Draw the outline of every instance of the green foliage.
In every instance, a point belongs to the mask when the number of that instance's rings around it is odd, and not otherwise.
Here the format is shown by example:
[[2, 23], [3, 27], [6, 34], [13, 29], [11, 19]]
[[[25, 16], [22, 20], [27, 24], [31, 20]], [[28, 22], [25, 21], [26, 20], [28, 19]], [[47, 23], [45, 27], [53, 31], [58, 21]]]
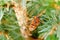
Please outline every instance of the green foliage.
[[57, 36], [55, 35], [57, 34], [52, 34], [54, 35], [50, 35], [45, 39], [48, 40], [58, 40]]
[[7, 40], [5, 36], [3, 35], [5, 34], [1, 34], [0, 36], [0, 40]]
[[[54, 8], [54, 6], [51, 6], [51, 4], [59, 4], [59, 1], [57, 2], [53, 0], [37, 0], [37, 1], [31, 1], [27, 3], [27, 7], [28, 7], [28, 14], [29, 14], [29, 17], [33, 17], [33, 16], [36, 16], [39, 15], [42, 12], [42, 10], [45, 10], [46, 9], [46, 12], [42, 16], [40, 16], [40, 25], [38, 26], [38, 28], [31, 33], [33, 34], [33, 37], [40, 37], [46, 34], [47, 35], [47, 39], [46, 40], [55, 40], [55, 38], [57, 38], [57, 33], [56, 33], [56, 37], [55, 36], [54, 34], [51, 36], [51, 38], [50, 38], [50, 36], [48, 35], [51, 29], [54, 27], [54, 25], [58, 25], [60, 23], [60, 13], [59, 13], [59, 10], [57, 10]], [[58, 40], [58, 39], [56, 39], [56, 40]], [[56, 26], [56, 27], [58, 27]], [[56, 32], [56, 31], [55, 31]], [[52, 39], [51, 39], [52, 38]]]
[[[46, 34], [48, 36], [44, 37], [45, 40], [60, 40], [60, 31], [59, 33], [60, 29], [60, 25], [57, 24], [59, 24], [60, 22], [60, 10], [55, 9], [53, 5], [52, 7], [51, 4], [55, 4], [60, 5], [60, 1], [56, 2], [53, 0], [34, 0], [36, 1], [33, 0], [28, 2], [27, 3], [27, 11], [30, 18], [33, 18], [31, 17], [39, 15], [42, 11], [43, 10], [47, 9], [46, 10], [46, 11], [43, 15], [39, 17], [40, 19], [40, 25], [36, 28], [37, 29], [33, 31], [32, 34], [33, 37], [36, 38], [43, 36]], [[1, 5], [0, 10], [0, 31], [5, 32], [7, 32], [9, 37], [9, 40], [24, 40], [24, 36], [23, 38], [20, 32], [20, 27], [18, 25], [17, 20], [15, 14], [15, 13], [12, 8], [7, 8], [4, 6], [6, 3], [12, 1], [10, 0], [5, 1], [7, 0], [1, 0], [0, 3], [0, 7]], [[52, 35], [48, 35], [51, 30], [54, 26], [55, 24], [57, 26], [58, 25], [58, 29], [56, 33], [56, 30], [55, 33]], [[0, 40], [7, 40], [4, 35], [3, 33], [1, 36], [0, 34]], [[45, 38], [46, 38], [47, 39], [45, 39]]]
[[57, 37], [59, 37], [59, 40], [60, 40], [60, 25], [58, 25], [57, 32]]
[[[15, 13], [12, 8], [6, 8], [4, 5], [7, 3], [5, 2], [6, 0], [5, 1], [1, 0], [1, 4], [0, 4], [2, 7], [0, 9], [0, 31], [5, 32], [9, 33], [8, 34], [9, 39], [6, 39], [4, 34], [1, 35], [0, 40], [24, 40], [24, 36], [23, 38], [20, 32], [20, 28], [17, 22], [17, 20], [15, 14]], [[9, 2], [8, 0], [7, 2]]]
[[4, 14], [4, 13], [1, 9], [0, 12], [0, 22], [2, 18]]
[[57, 4], [60, 5], [60, 1], [58, 1]]

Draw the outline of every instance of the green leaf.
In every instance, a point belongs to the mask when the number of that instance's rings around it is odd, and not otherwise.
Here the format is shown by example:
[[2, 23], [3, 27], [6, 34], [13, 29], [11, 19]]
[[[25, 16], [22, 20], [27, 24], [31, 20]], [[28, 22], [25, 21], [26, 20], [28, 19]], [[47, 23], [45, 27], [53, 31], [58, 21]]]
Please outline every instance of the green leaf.
[[58, 38], [56, 34], [51, 34], [53, 35], [49, 35], [45, 40], [58, 40]]
[[57, 36], [59, 39], [60, 40], [60, 25], [58, 25], [57, 30]]
[[0, 10], [0, 22], [4, 14], [3, 10]]
[[3, 35], [5, 34], [1, 34], [0, 36], [0, 40], [7, 40], [5, 36]]

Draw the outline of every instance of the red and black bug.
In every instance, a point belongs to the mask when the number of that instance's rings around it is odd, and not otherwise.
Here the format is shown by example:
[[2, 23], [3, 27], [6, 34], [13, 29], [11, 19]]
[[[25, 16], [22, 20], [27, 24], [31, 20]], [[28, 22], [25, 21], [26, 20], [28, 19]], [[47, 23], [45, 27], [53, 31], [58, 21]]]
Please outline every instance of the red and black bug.
[[29, 30], [32, 31], [36, 29], [40, 22], [40, 20], [38, 16], [34, 16], [32, 20], [30, 25], [29, 26]]

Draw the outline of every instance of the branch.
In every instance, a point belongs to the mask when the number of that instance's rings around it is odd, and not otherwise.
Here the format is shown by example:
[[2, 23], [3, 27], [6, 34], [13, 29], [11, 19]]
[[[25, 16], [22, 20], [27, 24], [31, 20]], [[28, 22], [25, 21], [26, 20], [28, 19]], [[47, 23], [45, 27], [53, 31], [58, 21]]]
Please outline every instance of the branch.
[[27, 27], [27, 20], [28, 22], [27, 12], [25, 11], [27, 11], [25, 6], [17, 4], [16, 2], [12, 1], [12, 4], [14, 4], [14, 7], [13, 8], [15, 12], [15, 14], [17, 18], [19, 26], [21, 27], [20, 30], [23, 36], [23, 37], [27, 38], [30, 34], [30, 33]]

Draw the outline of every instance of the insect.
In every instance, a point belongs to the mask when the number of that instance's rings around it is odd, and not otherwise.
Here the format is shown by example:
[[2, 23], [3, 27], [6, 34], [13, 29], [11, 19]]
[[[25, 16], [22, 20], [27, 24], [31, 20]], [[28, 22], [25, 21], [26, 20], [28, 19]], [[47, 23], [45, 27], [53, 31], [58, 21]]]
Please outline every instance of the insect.
[[40, 18], [39, 17], [43, 15], [46, 11], [46, 9], [45, 9], [40, 12], [41, 13], [36, 16], [34, 16], [29, 26], [29, 30], [31, 31], [35, 30], [40, 23]]
[[32, 20], [30, 25], [29, 26], [29, 30], [31, 31], [35, 30], [40, 23], [40, 20], [38, 16], [34, 16]]

